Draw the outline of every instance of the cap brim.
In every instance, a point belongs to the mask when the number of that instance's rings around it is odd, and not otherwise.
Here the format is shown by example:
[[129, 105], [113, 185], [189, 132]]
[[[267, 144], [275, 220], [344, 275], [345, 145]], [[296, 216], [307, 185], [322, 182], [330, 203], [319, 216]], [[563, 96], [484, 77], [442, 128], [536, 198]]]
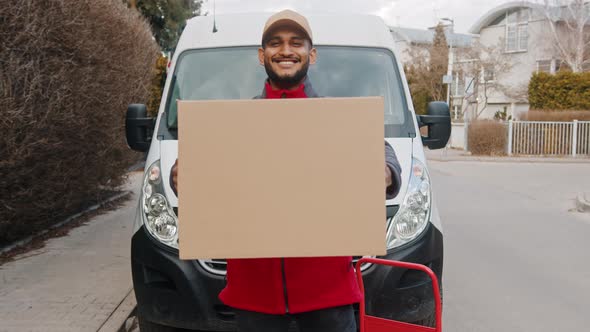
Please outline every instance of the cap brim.
[[288, 19], [282, 19], [273, 23], [267, 28], [262, 37], [262, 42], [263, 44], [267, 41], [271, 34], [275, 32], [279, 29], [284, 27], [293, 28], [300, 31], [304, 36], [307, 39], [311, 42], [311, 38], [307, 32], [305, 28], [295, 21]]

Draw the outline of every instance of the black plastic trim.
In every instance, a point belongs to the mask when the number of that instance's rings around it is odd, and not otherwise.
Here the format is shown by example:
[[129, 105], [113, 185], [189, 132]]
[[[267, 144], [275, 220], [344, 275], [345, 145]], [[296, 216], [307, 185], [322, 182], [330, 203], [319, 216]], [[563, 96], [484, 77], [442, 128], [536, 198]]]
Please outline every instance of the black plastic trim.
[[235, 331], [235, 325], [232, 318], [223, 315], [219, 310], [225, 307], [218, 298], [218, 294], [225, 286], [225, 278], [208, 273], [197, 264], [189, 260], [180, 260], [177, 253], [162, 248], [156, 244], [143, 226], [133, 236], [131, 246], [131, 255], [133, 284], [137, 302], [137, 312], [144, 319], [158, 324], [188, 329], [216, 331]]
[[[155, 323], [188, 329], [215, 331], [235, 331], [232, 309], [224, 305], [218, 298], [218, 294], [225, 286], [225, 278], [208, 272], [194, 261], [178, 259], [178, 253], [161, 247], [147, 232], [143, 226], [133, 236], [131, 245], [132, 273], [138, 313], [142, 318]], [[430, 281], [410, 271], [373, 265], [363, 273], [365, 282], [367, 310], [370, 315], [410, 322], [416, 322], [427, 318], [433, 311], [433, 296]], [[422, 236], [407, 246], [397, 248], [382, 258], [399, 260], [423, 264], [430, 267], [441, 281], [443, 266], [443, 238], [441, 232], [430, 224]]]
[[[366, 305], [367, 313], [376, 316], [388, 319], [393, 319], [408, 322], [417, 322], [425, 319], [434, 312], [434, 299], [431, 282], [426, 274], [410, 270], [373, 265], [363, 273], [365, 287]], [[426, 265], [437, 275], [439, 282], [442, 288], [443, 258], [443, 235], [437, 228], [430, 224], [421, 237], [409, 244], [389, 251], [387, 255], [378, 258], [410, 262]]]

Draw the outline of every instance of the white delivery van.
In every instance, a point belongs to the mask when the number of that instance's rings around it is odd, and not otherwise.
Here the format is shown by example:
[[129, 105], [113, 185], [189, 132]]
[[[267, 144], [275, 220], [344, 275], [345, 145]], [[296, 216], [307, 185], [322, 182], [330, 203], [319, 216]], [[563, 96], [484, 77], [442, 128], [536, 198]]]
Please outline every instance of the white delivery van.
[[[234, 99], [251, 99], [262, 91], [266, 75], [263, 67], [258, 64], [257, 53], [264, 23], [271, 13], [218, 15], [214, 26], [214, 17], [197, 17], [189, 20], [177, 46], [166, 82], [157, 119], [147, 118], [145, 105], [133, 104], [128, 107], [126, 123], [127, 139], [131, 149], [148, 152], [131, 245], [131, 259], [134, 288], [137, 300], [137, 312], [142, 331], [163, 331], [180, 328], [208, 331], [235, 331], [234, 312], [219, 301], [218, 295], [225, 285], [226, 264], [224, 260], [180, 260], [178, 256], [177, 199], [169, 184], [170, 170], [177, 157], [177, 100]], [[450, 133], [450, 121], [448, 105], [442, 102], [429, 103], [427, 116], [416, 116], [401, 63], [395, 53], [393, 39], [388, 28], [379, 17], [366, 15], [321, 15], [307, 14], [314, 33], [314, 45], [318, 50], [318, 63], [309, 67], [309, 78], [319, 95], [334, 97], [384, 96], [385, 139], [394, 147], [403, 171], [401, 191], [395, 199], [386, 202], [387, 218], [387, 232], [383, 235], [389, 252], [382, 258], [423, 264], [431, 268], [441, 281], [443, 266], [443, 234], [422, 145], [435, 149], [445, 147]], [[367, 312], [381, 317], [429, 325], [434, 321], [434, 303], [429, 278], [417, 272], [365, 264], [363, 268], [367, 300]], [[421, 136], [418, 129], [428, 126], [428, 137]]]

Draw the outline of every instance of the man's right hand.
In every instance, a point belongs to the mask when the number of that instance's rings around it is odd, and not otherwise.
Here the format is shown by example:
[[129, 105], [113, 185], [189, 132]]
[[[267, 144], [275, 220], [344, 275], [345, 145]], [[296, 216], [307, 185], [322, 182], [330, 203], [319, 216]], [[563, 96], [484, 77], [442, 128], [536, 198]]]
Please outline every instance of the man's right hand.
[[171, 174], [172, 180], [173, 188], [176, 193], [178, 192], [178, 185], [177, 181], [178, 171], [178, 160], [177, 158], [171, 170]]

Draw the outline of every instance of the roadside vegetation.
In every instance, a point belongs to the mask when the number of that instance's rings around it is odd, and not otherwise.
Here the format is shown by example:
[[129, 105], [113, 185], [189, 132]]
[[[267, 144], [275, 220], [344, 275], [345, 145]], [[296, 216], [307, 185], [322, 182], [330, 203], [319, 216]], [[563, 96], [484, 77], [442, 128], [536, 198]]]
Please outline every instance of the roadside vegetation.
[[566, 122], [570, 122], [574, 120], [585, 121], [590, 121], [590, 110], [582, 111], [574, 111], [552, 110], [531, 110], [521, 116], [521, 120], [526, 121], [545, 121]]
[[[570, 122], [575, 120], [582, 121], [590, 121], [590, 72], [575, 73], [568, 71], [561, 71], [556, 74], [538, 73], [533, 74], [528, 87], [528, 98], [532, 109], [527, 112], [520, 114], [518, 120], [525, 121]], [[475, 155], [501, 155], [506, 153], [507, 136], [508, 136], [506, 121], [506, 111], [496, 114], [495, 121], [475, 121], [469, 125], [468, 138], [468, 146], [471, 153]], [[563, 133], [552, 127], [543, 127], [538, 130], [529, 129], [527, 135], [520, 135], [520, 140], [527, 139], [536, 142], [543, 142], [543, 148], [547, 151], [555, 151], [561, 145], [570, 141], [562, 137]], [[579, 134], [578, 142], [586, 142], [588, 138]], [[514, 141], [514, 145], [526, 145], [526, 141]]]
[[542, 110], [590, 110], [590, 72], [586, 72], [576, 73], [568, 71], [561, 71], [553, 75], [542, 72], [533, 74], [529, 83], [528, 96], [531, 109]]
[[506, 154], [507, 136], [507, 129], [504, 123], [492, 120], [478, 120], [469, 124], [468, 133], [468, 146], [471, 153], [475, 155], [481, 155], [500, 156]]
[[84, 208], [112, 194], [125, 180], [126, 169], [141, 156], [128, 150], [124, 135], [124, 121], [126, 108], [129, 103], [148, 102], [154, 65], [160, 51], [143, 16], [119, 0], [98, 0], [90, 1], [68, 0], [31, 1], [27, 0], [1, 0], [0, 5], [0, 130], [0, 188], [0, 246], [41, 230]]

